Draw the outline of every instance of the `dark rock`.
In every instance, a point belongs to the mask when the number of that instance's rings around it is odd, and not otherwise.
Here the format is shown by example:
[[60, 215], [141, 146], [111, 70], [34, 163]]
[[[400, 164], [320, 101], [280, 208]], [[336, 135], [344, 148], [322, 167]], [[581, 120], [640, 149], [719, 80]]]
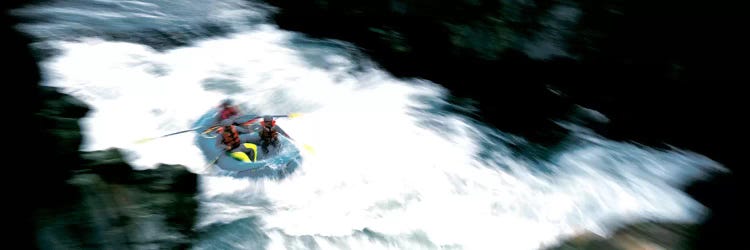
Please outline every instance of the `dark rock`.
[[[160, 214], [163, 214], [168, 225], [183, 234], [189, 236], [193, 234], [192, 229], [196, 219], [197, 203], [194, 197], [197, 193], [198, 178], [197, 175], [187, 170], [184, 166], [178, 165], [171, 165], [161, 164], [155, 169], [144, 170], [135, 172], [136, 185], [146, 193], [150, 193], [155, 196], [159, 196], [165, 201], [164, 206], [157, 208]], [[156, 198], [152, 200], [160, 200]]]
[[119, 149], [114, 148], [102, 151], [86, 152], [82, 154], [84, 166], [68, 182], [76, 188], [77, 194], [68, 205], [41, 209], [37, 211], [38, 243], [41, 248], [113, 248], [117, 249], [144, 248], [186, 248], [191, 245], [197, 208], [196, 194], [197, 176], [180, 165], [161, 165], [155, 169], [134, 171], [123, 159]]
[[741, 217], [740, 206], [741, 200], [744, 195], [740, 190], [740, 177], [735, 174], [725, 173], [716, 176], [708, 180], [700, 181], [688, 187], [687, 192], [698, 201], [711, 209], [708, 215], [707, 221], [699, 226], [697, 230], [698, 238], [695, 243], [696, 249], [721, 249], [734, 248], [745, 243], [745, 238], [741, 235], [742, 229], [747, 226], [741, 223], [740, 219]]
[[52, 87], [44, 86], [40, 88], [40, 97], [44, 104], [44, 108], [39, 112], [44, 116], [52, 116], [57, 117], [72, 118], [76, 119], [84, 117], [90, 110], [87, 104], [80, 100], [67, 94], [59, 92], [59, 89]]
[[[15, 77], [11, 84], [16, 87], [4, 105], [12, 112], [6, 114], [10, 121], [6, 140], [10, 142], [9, 155], [13, 156], [13, 163], [7, 162], [8, 190], [13, 190], [6, 199], [12, 204], [7, 214], [14, 220], [6, 243], [22, 249], [186, 249], [191, 247], [197, 206], [196, 195], [197, 176], [181, 166], [163, 166], [154, 170], [135, 171], [127, 164], [121, 151], [115, 148], [97, 152], [80, 152], [83, 137], [79, 121], [91, 110], [83, 102], [54, 88], [40, 86], [40, 73], [29, 45], [32, 40], [7, 26], [5, 32], [6, 43], [4, 57], [11, 70], [10, 77]], [[18, 23], [4, 14], [4, 24]], [[13, 8], [27, 2], [12, 1]]]
[[626, 225], [616, 231], [610, 236], [606, 238], [589, 232], [579, 234], [561, 242], [554, 246], [545, 247], [544, 249], [553, 250], [584, 249], [610, 249], [617, 250], [640, 249], [693, 249], [692, 244], [696, 237], [696, 225], [692, 224], [666, 223], [656, 222], [645, 222]]
[[28, 124], [14, 128], [18, 134], [25, 137], [18, 140], [22, 153], [16, 154], [20, 161], [28, 163], [20, 176], [35, 176], [23, 185], [34, 186], [30, 190], [29, 197], [47, 197], [43, 199], [34, 199], [30, 204], [43, 207], [54, 207], [67, 204], [77, 195], [74, 188], [67, 184], [67, 180], [72, 177], [73, 171], [81, 168], [81, 159], [79, 155], [79, 149], [83, 140], [79, 120], [88, 113], [89, 109], [84, 103], [68, 95], [58, 92], [53, 88], [39, 87], [40, 105], [38, 111], [28, 111], [33, 116], [29, 120], [33, 124]]
[[152, 191], [166, 191], [184, 193], [189, 193], [191, 194], [197, 192], [197, 176], [187, 170], [184, 166], [178, 165], [173, 165], [161, 164], [155, 169], [144, 170], [134, 173], [137, 184], [150, 183], [153, 185], [144, 187]]
[[83, 159], [82, 167], [96, 174], [105, 181], [120, 184], [133, 184], [133, 168], [125, 161], [120, 150], [113, 148], [104, 151], [82, 152], [81, 156]]
[[[59, 176], [58, 172], [48, 175], [36, 175], [41, 171], [33, 166], [50, 166], [47, 161], [31, 149], [38, 149], [36, 143], [43, 140], [41, 133], [41, 125], [39, 117], [34, 115], [41, 107], [38, 89], [38, 83], [41, 78], [39, 68], [34, 59], [28, 46], [30, 39], [13, 28], [18, 21], [9, 15], [8, 10], [25, 4], [27, 1], [12, 0], [3, 2], [2, 24], [3, 44], [3, 51], [4, 79], [8, 86], [13, 86], [12, 90], [9, 88], [5, 98], [1, 98], [4, 109], [4, 115], [10, 122], [4, 123], [4, 131], [14, 131], [14, 133], [4, 133], [6, 142], [13, 142], [4, 152], [8, 157], [3, 165], [6, 178], [4, 190], [12, 190], [5, 199], [12, 205], [6, 206], [13, 230], [5, 235], [6, 243], [22, 249], [36, 249], [36, 243], [33, 210], [42, 200], [47, 181], [53, 180], [53, 176]], [[30, 132], [21, 134], [19, 127]], [[26, 101], [19, 105], [18, 99]], [[12, 99], [8, 93], [12, 93]]]

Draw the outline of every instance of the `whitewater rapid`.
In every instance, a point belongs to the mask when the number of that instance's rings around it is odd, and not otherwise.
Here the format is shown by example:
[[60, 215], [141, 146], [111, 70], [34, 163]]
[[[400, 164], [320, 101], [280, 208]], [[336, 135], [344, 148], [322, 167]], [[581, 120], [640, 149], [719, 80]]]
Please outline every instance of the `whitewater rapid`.
[[[76, 0], [76, 6], [61, 4], [24, 10], [47, 23], [23, 28], [43, 40], [44, 46], [57, 52], [41, 62], [44, 85], [57, 87], [89, 104], [93, 110], [82, 122], [85, 151], [117, 147], [123, 149], [134, 168], [147, 170], [160, 163], [181, 164], [201, 175], [197, 249], [535, 249], [555, 242], [560, 237], [587, 230], [605, 234], [621, 223], [645, 218], [698, 223], [708, 211], [679, 189], [721, 167], [703, 156], [678, 150], [664, 151], [605, 139], [580, 128], [568, 138], [565, 145], [544, 160], [533, 161], [513, 154], [508, 143], [524, 143], [522, 139], [499, 131], [461, 115], [448, 112], [447, 90], [430, 81], [396, 79], [362, 57], [346, 43], [309, 39], [300, 34], [281, 30], [265, 19], [266, 9], [239, 1], [219, 1], [207, 7], [196, 1], [182, 1], [188, 8], [162, 1], [128, 1], [126, 5], [93, 5], [95, 15], [75, 14], [81, 4], [108, 2]], [[314, 153], [305, 152], [303, 164], [294, 174], [283, 180], [236, 179], [204, 172], [206, 161], [194, 143], [194, 134], [175, 135], [139, 145], [136, 140], [187, 129], [200, 117], [228, 97], [235, 99], [247, 113], [277, 114], [302, 113], [301, 118], [281, 120], [277, 122], [299, 142], [313, 146]], [[196, 38], [186, 45], [159, 50], [139, 42], [108, 40], [98, 33], [77, 37], [77, 27], [82, 25], [99, 32], [139, 32], [116, 25], [140, 18], [150, 18], [165, 25], [191, 29], [191, 25], [208, 23], [229, 26], [227, 34]]]

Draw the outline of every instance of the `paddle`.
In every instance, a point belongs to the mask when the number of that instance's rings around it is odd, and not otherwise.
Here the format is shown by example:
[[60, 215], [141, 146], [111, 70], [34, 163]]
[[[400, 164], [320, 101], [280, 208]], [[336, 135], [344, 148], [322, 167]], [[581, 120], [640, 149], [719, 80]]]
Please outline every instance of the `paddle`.
[[[302, 116], [302, 114], [300, 113], [291, 113], [287, 115], [273, 115], [270, 117], [277, 118], [289, 118], [293, 119]], [[256, 122], [260, 119], [264, 117], [265, 116], [258, 116], [251, 119], [246, 122], [242, 123], [242, 125], [248, 125]], [[311, 145], [303, 143], [303, 148], [314, 155], [315, 152], [314, 148]], [[286, 137], [293, 141], [297, 141], [296, 140], [290, 137], [287, 133], [282, 131]]]
[[205, 172], [212, 166], [216, 163], [222, 154], [223, 152], [219, 154], [216, 157], [204, 167], [203, 172]]
[[[191, 129], [175, 132], [160, 136], [140, 139], [135, 142], [138, 144], [144, 143], [161, 138], [168, 137], [174, 135], [190, 132], [200, 129], [200, 127], [196, 127]], [[271, 117], [277, 118], [281, 117], [294, 118], [301, 116], [301, 114], [297, 113], [292, 113], [287, 115], [274, 115]], [[264, 116], [256, 116], [245, 122], [241, 123], [241, 125], [245, 126], [253, 123]], [[214, 125], [203, 131], [203, 133], [207, 133], [214, 129], [219, 127], [221, 125]]]
[[[312, 154], [315, 154], [315, 150], [314, 149], [311, 145], [304, 143], [302, 143], [303, 148]], [[301, 116], [301, 114], [299, 113], [293, 113], [287, 116], [279, 116], [277, 117], [281, 117], [296, 118]], [[297, 141], [296, 140], [292, 138], [285, 132], [284, 133], [290, 140], [295, 141]]]
[[188, 132], [195, 131], [199, 129], [200, 128], [192, 128], [194, 129], [185, 130], [168, 134], [156, 137], [146, 138], [136, 141], [136, 143], [143, 143], [151, 141], [157, 139], [170, 136]]

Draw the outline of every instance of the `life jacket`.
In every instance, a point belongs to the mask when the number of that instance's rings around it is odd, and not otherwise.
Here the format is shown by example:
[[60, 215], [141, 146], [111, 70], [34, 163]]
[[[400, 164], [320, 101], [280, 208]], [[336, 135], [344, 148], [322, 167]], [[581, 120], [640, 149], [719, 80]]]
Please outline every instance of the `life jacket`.
[[278, 140], [278, 131], [276, 130], [275, 121], [272, 121], [270, 127], [265, 125], [265, 121], [263, 124], [262, 129], [260, 132], [260, 136], [262, 140], [270, 142]]
[[[227, 127], [222, 127], [218, 129], [218, 131], [222, 136], [222, 143], [231, 147], [234, 148], [240, 145], [240, 139], [239, 134], [235, 127], [236, 126], [225, 126]], [[229, 131], [229, 133], [225, 133], [225, 131]]]
[[227, 119], [233, 116], [238, 114], [238, 111], [233, 107], [227, 107], [222, 110], [220, 114], [220, 119], [223, 120]]

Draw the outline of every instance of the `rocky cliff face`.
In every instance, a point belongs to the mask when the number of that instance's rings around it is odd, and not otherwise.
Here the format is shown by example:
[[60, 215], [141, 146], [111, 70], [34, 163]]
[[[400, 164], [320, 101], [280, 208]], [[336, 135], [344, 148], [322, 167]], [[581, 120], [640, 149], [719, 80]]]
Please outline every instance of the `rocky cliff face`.
[[26, 166], [37, 170], [40, 174], [28, 176], [37, 186], [33, 211], [33, 223], [37, 247], [44, 249], [75, 249], [84, 248], [107, 249], [160, 249], [189, 248], [193, 236], [193, 226], [196, 216], [197, 202], [195, 198], [197, 190], [197, 175], [178, 165], [161, 165], [155, 169], [136, 171], [126, 163], [120, 151], [115, 148], [103, 151], [79, 152], [82, 136], [78, 121], [89, 111], [86, 105], [72, 97], [58, 92], [50, 88], [40, 88], [43, 104], [37, 115], [43, 126], [42, 135], [49, 151], [38, 157], [49, 159], [47, 165]]
[[119, 151], [115, 149], [105, 151], [87, 152], [83, 153], [83, 164], [68, 181], [75, 191], [66, 201], [55, 206], [40, 208], [36, 214], [37, 238], [39, 246], [44, 249], [56, 249], [60, 248], [75, 249], [85, 248], [106, 249], [182, 249], [189, 248], [193, 234], [193, 226], [196, 215], [197, 203], [194, 198], [196, 194], [197, 176], [181, 166], [171, 165], [162, 165], [155, 169], [135, 171], [124, 161]]
[[[126, 163], [118, 149], [83, 153], [79, 149], [83, 138], [79, 122], [90, 110], [84, 103], [53, 88], [40, 86], [40, 71], [28, 46], [31, 40], [14, 30], [12, 25], [18, 22], [3, 13], [5, 43], [3, 60], [8, 70], [3, 105], [7, 110], [5, 124], [6, 130], [5, 180], [7, 196], [2, 198], [9, 209], [4, 215], [13, 221], [5, 238], [11, 241], [5, 242], [21, 249], [182, 249], [190, 247], [197, 206], [196, 196], [197, 176], [182, 166], [162, 165], [150, 170], [135, 171]], [[4, 7], [16, 7], [25, 1], [11, 1]]]

